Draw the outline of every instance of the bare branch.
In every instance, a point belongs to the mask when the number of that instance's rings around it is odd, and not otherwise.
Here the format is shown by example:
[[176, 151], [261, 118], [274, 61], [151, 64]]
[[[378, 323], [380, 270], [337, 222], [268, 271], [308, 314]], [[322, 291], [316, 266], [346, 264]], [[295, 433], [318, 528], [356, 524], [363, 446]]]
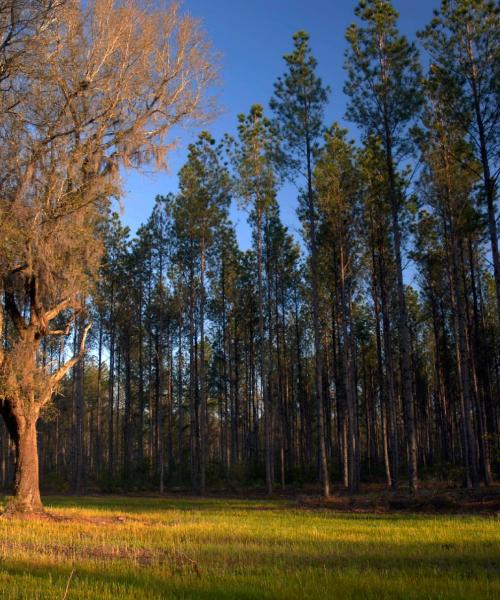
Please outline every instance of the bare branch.
[[64, 310], [67, 308], [74, 308], [75, 304], [72, 298], [68, 297], [51, 310], [46, 312], [44, 316], [45, 320], [49, 322], [57, 316]]
[[48, 330], [46, 331], [46, 335], [50, 335], [54, 336], [59, 335], [64, 335], [66, 336], [70, 334], [70, 324], [68, 324], [65, 329], [55, 330]]
[[80, 344], [80, 348], [78, 353], [65, 363], [51, 376], [50, 380], [52, 388], [56, 386], [63, 378], [70, 369], [76, 365], [83, 356], [85, 352], [85, 346], [88, 333], [91, 327], [92, 323], [91, 322], [86, 325], [84, 330]]

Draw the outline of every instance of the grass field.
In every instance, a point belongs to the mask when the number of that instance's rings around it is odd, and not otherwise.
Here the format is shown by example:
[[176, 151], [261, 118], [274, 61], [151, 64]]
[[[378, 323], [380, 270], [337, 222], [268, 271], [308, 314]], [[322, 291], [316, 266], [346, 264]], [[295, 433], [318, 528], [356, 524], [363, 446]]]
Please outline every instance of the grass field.
[[424, 599], [475, 600], [500, 598], [500, 521], [499, 517], [455, 516], [364, 515], [300, 508], [291, 501], [207, 499], [91, 497], [81, 498], [48, 497], [44, 501], [61, 520], [0, 520], [0, 599], [69, 599], [123, 600], [184, 598], [242, 600], [262, 598], [299, 599]]

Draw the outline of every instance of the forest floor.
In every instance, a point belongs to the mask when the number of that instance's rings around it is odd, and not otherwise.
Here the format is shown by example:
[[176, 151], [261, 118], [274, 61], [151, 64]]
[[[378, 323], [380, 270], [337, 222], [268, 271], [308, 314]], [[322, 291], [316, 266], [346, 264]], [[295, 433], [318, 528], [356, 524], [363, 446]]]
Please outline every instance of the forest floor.
[[396, 599], [491, 600], [500, 598], [500, 514], [489, 509], [475, 514], [445, 514], [443, 505], [435, 514], [414, 514], [385, 507], [380, 511], [373, 505], [369, 513], [355, 503], [349, 512], [339, 499], [323, 506], [309, 497], [277, 499], [192, 498], [174, 495], [161, 498], [108, 496], [74, 497], [45, 497], [45, 503], [54, 519], [0, 519], [0, 598], [35, 600], [73, 599], [118, 600], [162, 599], [239, 600], [264, 599]]

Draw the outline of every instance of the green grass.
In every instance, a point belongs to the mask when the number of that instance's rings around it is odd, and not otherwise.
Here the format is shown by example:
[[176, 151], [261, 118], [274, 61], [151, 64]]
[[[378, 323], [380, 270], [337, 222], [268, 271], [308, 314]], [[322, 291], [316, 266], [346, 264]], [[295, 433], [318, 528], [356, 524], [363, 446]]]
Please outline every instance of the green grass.
[[152, 599], [299, 599], [426, 599], [475, 600], [500, 598], [500, 519], [495, 517], [456, 516], [358, 515], [322, 510], [299, 509], [290, 501], [250, 501], [223, 499], [175, 499], [99, 497], [75, 498], [49, 497], [44, 501], [54, 512], [68, 518], [59, 522], [30, 520], [0, 520], [0, 599], [62, 599], [72, 570], [67, 599], [125, 600]]

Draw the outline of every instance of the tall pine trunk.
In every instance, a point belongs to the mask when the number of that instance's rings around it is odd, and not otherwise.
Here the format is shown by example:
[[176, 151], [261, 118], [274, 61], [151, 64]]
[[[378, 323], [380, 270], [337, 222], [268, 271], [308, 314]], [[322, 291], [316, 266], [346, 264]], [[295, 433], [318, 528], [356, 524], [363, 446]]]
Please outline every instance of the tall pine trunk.
[[312, 288], [312, 303], [315, 361], [315, 384], [316, 406], [318, 425], [318, 455], [320, 480], [323, 496], [328, 497], [330, 493], [330, 487], [327, 456], [325, 436], [325, 424], [323, 394], [323, 368], [321, 334], [319, 300], [318, 262], [317, 239], [317, 228], [312, 181], [312, 169], [311, 158], [312, 152], [308, 133], [306, 139], [307, 175], [307, 209], [310, 243], [310, 253]]
[[272, 423], [271, 406], [269, 394], [267, 363], [265, 353], [264, 308], [263, 281], [262, 235], [262, 211], [259, 207], [257, 210], [257, 257], [258, 279], [258, 293], [259, 313], [258, 317], [259, 335], [259, 354], [261, 386], [264, 408], [265, 463], [266, 483], [266, 489], [268, 494], [272, 494], [273, 490], [273, 472], [272, 435]]
[[481, 109], [480, 96], [476, 63], [472, 47], [470, 38], [467, 36], [466, 43], [467, 54], [472, 66], [471, 73], [469, 80], [473, 95], [474, 114], [478, 131], [480, 159], [483, 176], [483, 184], [487, 208], [488, 222], [488, 229], [490, 237], [492, 259], [493, 265], [497, 307], [497, 313], [498, 323], [500, 326], [500, 259], [498, 245], [498, 234], [495, 204], [496, 198], [496, 183], [495, 178], [491, 176], [490, 160], [486, 140], [486, 133], [483, 113]]
[[411, 493], [415, 492], [418, 486], [417, 453], [417, 439], [415, 421], [415, 412], [413, 394], [413, 382], [411, 358], [411, 344], [403, 276], [401, 248], [401, 232], [399, 218], [400, 207], [399, 192], [397, 188], [394, 169], [391, 138], [387, 119], [385, 119], [385, 143], [390, 204], [391, 208], [393, 245], [395, 262], [398, 305], [398, 329], [400, 352], [402, 396], [405, 420], [409, 487]]
[[205, 240], [201, 239], [200, 272], [200, 408], [199, 406], [200, 413], [199, 417], [200, 421], [200, 445], [199, 468], [199, 493], [204, 494], [206, 490], [206, 468], [208, 447], [207, 432], [207, 409], [206, 386], [205, 345]]

